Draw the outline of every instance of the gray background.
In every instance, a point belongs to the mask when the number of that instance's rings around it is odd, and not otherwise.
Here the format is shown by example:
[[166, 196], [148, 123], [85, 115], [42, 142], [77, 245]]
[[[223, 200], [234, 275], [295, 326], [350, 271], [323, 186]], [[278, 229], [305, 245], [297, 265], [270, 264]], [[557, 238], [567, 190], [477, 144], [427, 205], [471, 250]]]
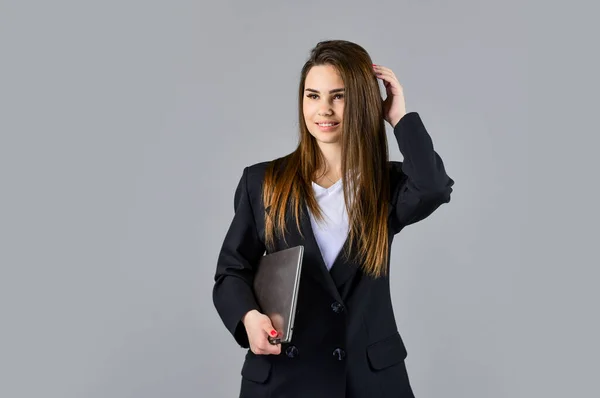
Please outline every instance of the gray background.
[[[301, 2], [96, 1], [2, 2], [0, 6], [0, 268], [0, 396], [8, 398], [236, 397], [243, 353], [221, 323], [210, 299], [217, 254], [233, 214], [233, 193], [244, 166], [290, 153], [296, 146], [297, 117], [296, 96], [300, 69], [313, 45], [323, 39], [347, 39], [366, 47], [376, 63], [392, 68], [404, 87], [408, 111], [419, 112], [456, 185], [451, 201], [429, 218], [400, 232], [393, 247], [391, 285], [398, 325], [408, 349], [407, 367], [417, 397], [598, 397], [598, 335], [597, 178], [598, 57], [592, 24], [596, 9], [572, 2], [569, 7], [542, 2], [455, 1]], [[391, 160], [403, 159], [388, 125]]]

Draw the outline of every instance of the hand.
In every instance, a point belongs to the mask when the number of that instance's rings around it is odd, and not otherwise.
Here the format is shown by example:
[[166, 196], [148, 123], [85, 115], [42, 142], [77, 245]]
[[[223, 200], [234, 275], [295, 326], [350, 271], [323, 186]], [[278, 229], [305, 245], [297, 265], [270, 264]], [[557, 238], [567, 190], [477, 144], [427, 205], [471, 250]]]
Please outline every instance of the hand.
[[394, 127], [406, 113], [406, 109], [405, 100], [402, 87], [392, 70], [383, 66], [374, 64], [373, 67], [377, 77], [381, 79], [386, 89], [387, 98], [383, 102], [384, 119], [393, 127]]
[[260, 355], [264, 355], [273, 354], [277, 355], [281, 353], [281, 344], [273, 345], [268, 340], [268, 336], [277, 337], [277, 333], [273, 327], [272, 323], [269, 317], [256, 310], [251, 310], [241, 319], [245, 327], [247, 333], [251, 351], [255, 354]]

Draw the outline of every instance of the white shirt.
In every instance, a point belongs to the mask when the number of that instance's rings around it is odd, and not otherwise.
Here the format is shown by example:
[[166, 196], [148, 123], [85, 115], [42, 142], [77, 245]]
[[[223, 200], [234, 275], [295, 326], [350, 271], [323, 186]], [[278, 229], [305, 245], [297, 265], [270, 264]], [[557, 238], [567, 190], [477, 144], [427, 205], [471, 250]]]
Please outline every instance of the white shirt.
[[343, 188], [341, 177], [337, 182], [328, 188], [321, 187], [313, 181], [312, 185], [316, 200], [323, 214], [325, 219], [322, 223], [318, 223], [310, 210], [308, 210], [313, 231], [316, 240], [327, 268], [331, 269], [334, 261], [341, 250], [347, 238], [349, 230], [349, 226], [343, 194]]

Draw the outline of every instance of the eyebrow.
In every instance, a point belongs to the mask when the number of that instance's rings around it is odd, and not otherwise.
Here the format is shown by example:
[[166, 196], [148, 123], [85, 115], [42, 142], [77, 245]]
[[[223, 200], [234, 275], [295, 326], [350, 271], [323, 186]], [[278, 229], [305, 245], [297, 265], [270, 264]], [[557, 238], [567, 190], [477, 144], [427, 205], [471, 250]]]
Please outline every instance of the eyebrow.
[[[344, 92], [345, 90], [345, 88], [339, 88], [331, 90], [328, 92], [331, 94], [338, 92]], [[320, 93], [319, 91], [311, 88], [306, 88], [305, 91], [308, 91], [316, 93]]]

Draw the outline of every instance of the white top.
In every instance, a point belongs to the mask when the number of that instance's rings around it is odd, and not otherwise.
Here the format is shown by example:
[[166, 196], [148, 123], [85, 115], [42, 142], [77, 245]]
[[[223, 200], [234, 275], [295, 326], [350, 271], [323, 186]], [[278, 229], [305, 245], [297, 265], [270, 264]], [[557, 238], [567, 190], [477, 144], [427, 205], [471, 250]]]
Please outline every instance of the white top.
[[343, 194], [343, 188], [341, 177], [337, 182], [328, 188], [324, 188], [313, 181], [312, 185], [315, 195], [316, 200], [324, 216], [325, 219], [320, 225], [315, 219], [312, 213], [308, 210], [313, 231], [316, 240], [327, 268], [331, 269], [334, 261], [341, 250], [346, 240], [349, 230], [349, 226]]

